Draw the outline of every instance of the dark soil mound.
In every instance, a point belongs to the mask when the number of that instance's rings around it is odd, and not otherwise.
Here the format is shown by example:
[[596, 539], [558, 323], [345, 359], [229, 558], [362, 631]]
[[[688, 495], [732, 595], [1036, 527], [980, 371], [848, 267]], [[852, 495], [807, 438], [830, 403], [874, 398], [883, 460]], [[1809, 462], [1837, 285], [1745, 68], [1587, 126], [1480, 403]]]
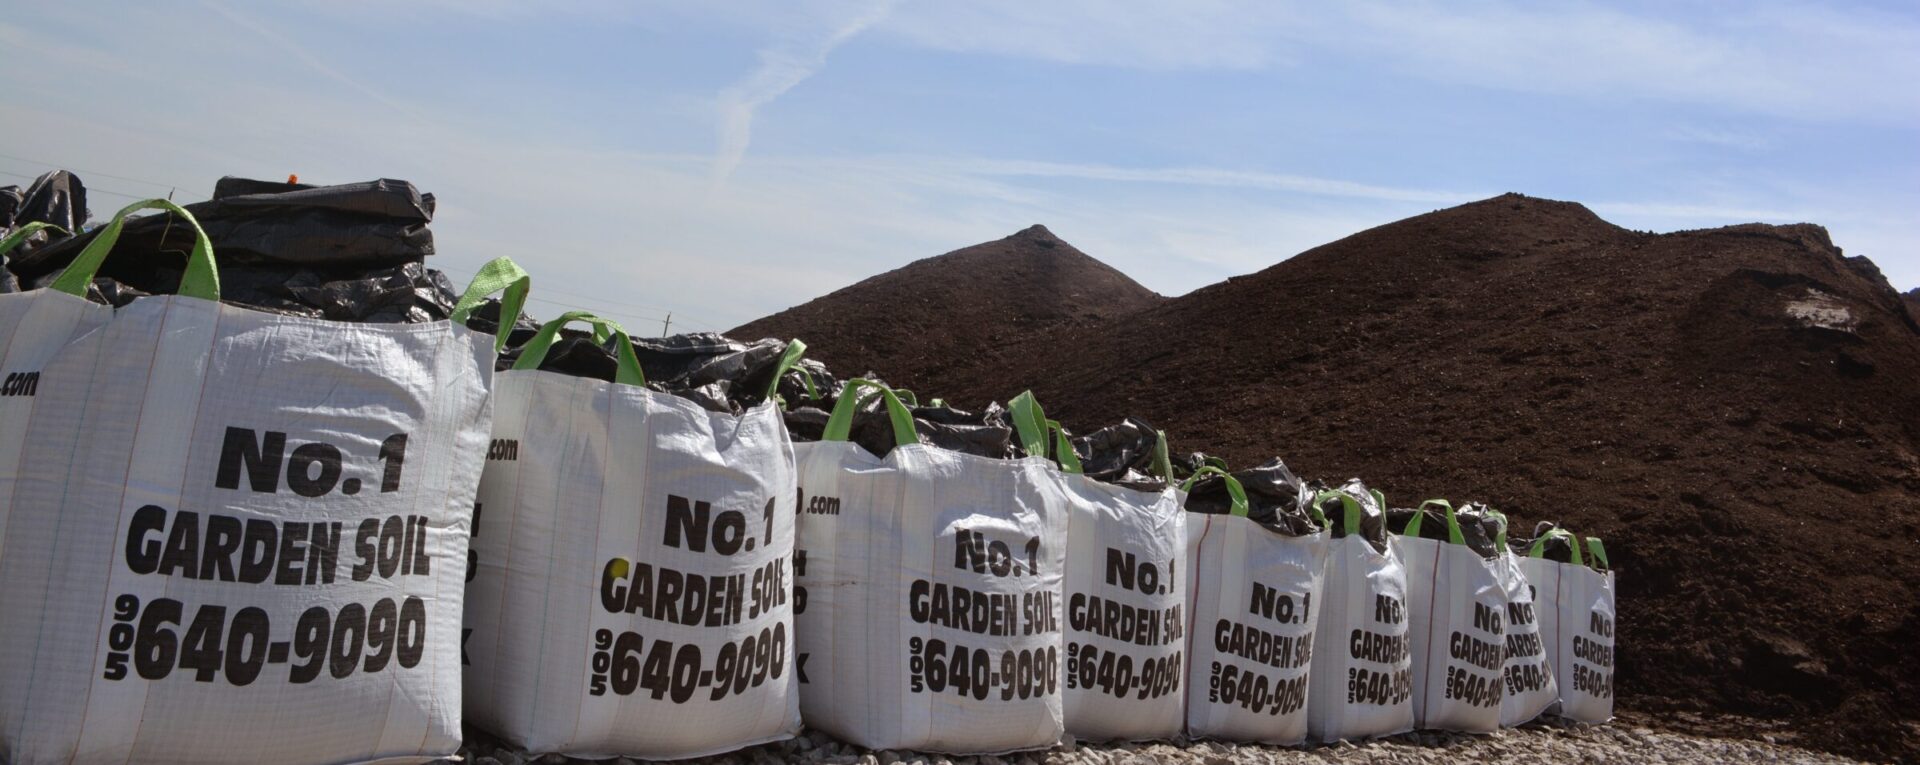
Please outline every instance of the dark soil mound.
[[1916, 288], [1906, 293], [1903, 297], [1906, 302], [1909, 312], [1915, 317], [1916, 321], [1920, 321], [1920, 288]]
[[[1054, 416], [1083, 431], [1135, 414], [1168, 430], [1176, 450], [1205, 449], [1246, 467], [1280, 454], [1303, 475], [1337, 480], [1355, 474], [1403, 501], [1439, 496], [1486, 501], [1528, 527], [1547, 518], [1605, 538], [1622, 575], [1618, 688], [1621, 710], [1720, 732], [1766, 732], [1802, 744], [1868, 757], [1920, 756], [1920, 557], [1920, 325], [1869, 261], [1844, 258], [1821, 227], [1752, 225], [1657, 235], [1618, 229], [1579, 205], [1507, 195], [1378, 227], [1111, 322], [1071, 326], [1001, 348], [980, 366], [912, 369], [923, 389], [970, 405], [1032, 387]], [[968, 325], [969, 342], [996, 337], [994, 327]], [[908, 369], [873, 355], [879, 373], [905, 375]], [[1783, 722], [1734, 723], [1726, 715]]]
[[926, 381], [944, 378], [960, 367], [1001, 364], [1000, 351], [1019, 337], [1093, 325], [1156, 305], [1165, 300], [1118, 271], [1082, 253], [1038, 224], [1008, 237], [920, 260], [727, 332], [735, 338], [802, 338], [810, 344], [810, 354], [844, 376], [878, 370], [896, 385], [919, 389]]

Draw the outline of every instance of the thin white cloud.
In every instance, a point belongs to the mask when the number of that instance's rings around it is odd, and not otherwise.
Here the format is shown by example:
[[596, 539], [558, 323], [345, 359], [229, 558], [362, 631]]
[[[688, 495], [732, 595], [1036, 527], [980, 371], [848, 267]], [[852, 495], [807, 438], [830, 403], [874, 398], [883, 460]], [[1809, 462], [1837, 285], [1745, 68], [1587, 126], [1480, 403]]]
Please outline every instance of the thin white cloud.
[[297, 41], [266, 24], [250, 17], [216, 0], [200, 0], [203, 6], [217, 13], [233, 23], [269, 41], [276, 49], [295, 58], [323, 75], [352, 89], [397, 112], [416, 118], [423, 117], [422, 113], [412, 106], [390, 96], [340, 71], [309, 51]]
[[932, 49], [1091, 65], [1159, 70], [1298, 68], [1307, 72], [1324, 63], [1347, 69], [1356, 61], [1391, 68], [1414, 78], [1495, 89], [1605, 100], [1636, 98], [1808, 120], [1908, 124], [1920, 119], [1920, 90], [1908, 82], [1920, 66], [1920, 23], [1914, 17], [1855, 8], [1844, 12], [1793, 0], [1747, 3], [1724, 7], [1657, 3], [1658, 14], [1591, 2], [1535, 3], [1514, 0], [1303, 2], [1292, 0], [1203, 0], [1164, 4], [1145, 0], [975, 0], [964, 3], [929, 3], [901, 9], [875, 33]]
[[1009, 56], [1082, 65], [1117, 66], [1155, 70], [1263, 69], [1292, 59], [1291, 48], [1307, 15], [1295, 12], [1288, 0], [1249, 2], [1241, 0], [1184, 0], [1170, 3], [1159, 0], [971, 0], [967, 2], [920, 3], [893, 16], [880, 30], [895, 38], [939, 50]]
[[1666, 137], [1670, 140], [1686, 143], [1695, 143], [1751, 151], [1765, 150], [1772, 147], [1773, 142], [1768, 138], [1748, 132], [1705, 127], [1694, 125], [1681, 125], [1667, 130]]
[[784, 41], [759, 51], [760, 66], [744, 79], [723, 91], [719, 100], [719, 143], [713, 166], [712, 181], [715, 188], [722, 187], [742, 161], [751, 139], [751, 132], [756, 111], [824, 68], [828, 56], [834, 49], [885, 17], [893, 4], [893, 0], [878, 0], [867, 5], [821, 38], [802, 41]]
[[1586, 205], [1602, 217], [1625, 217], [1720, 221], [1717, 225], [1751, 222], [1779, 223], [1824, 221], [1834, 219], [1833, 214], [1802, 210], [1680, 203], [1634, 202], [1597, 202]]
[[954, 164], [954, 169], [992, 176], [1021, 176], [1198, 186], [1296, 193], [1327, 197], [1343, 197], [1387, 201], [1456, 204], [1486, 197], [1492, 194], [1389, 187], [1312, 176], [1204, 167], [1132, 168], [1103, 165], [1024, 161], [984, 160]]

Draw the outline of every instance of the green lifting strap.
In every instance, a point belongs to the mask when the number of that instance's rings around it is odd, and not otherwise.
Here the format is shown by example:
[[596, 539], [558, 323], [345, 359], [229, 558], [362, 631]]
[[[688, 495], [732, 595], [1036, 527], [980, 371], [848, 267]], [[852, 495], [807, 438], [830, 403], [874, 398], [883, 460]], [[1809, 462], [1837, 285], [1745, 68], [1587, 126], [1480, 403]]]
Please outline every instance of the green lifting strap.
[[18, 246], [39, 231], [49, 230], [65, 234], [71, 233], [62, 228], [49, 223], [38, 221], [30, 221], [20, 226], [13, 232], [0, 239], [0, 256], [3, 256]]
[[[774, 400], [777, 396], [780, 383], [785, 376], [803, 357], [808, 346], [797, 338], [789, 341], [779, 361], [772, 379], [764, 396], [765, 400]], [[810, 398], [817, 398], [817, 393], [810, 375], [803, 372], [801, 376]]]
[[1350, 535], [1359, 535], [1362, 513], [1362, 506], [1357, 499], [1340, 490], [1330, 489], [1325, 489], [1317, 492], [1312, 503], [1316, 511], [1320, 511], [1324, 521], [1325, 513], [1319, 509], [1327, 498], [1337, 498], [1343, 506], [1343, 533]]
[[1047, 452], [1047, 421], [1043, 409], [1029, 389], [1019, 394], [1009, 401], [1008, 409], [1013, 420], [1014, 428], [1024, 454], [1028, 456], [1045, 456]]
[[1508, 526], [1508, 518], [1502, 513], [1489, 507], [1488, 512], [1496, 521], [1498, 530], [1495, 539], [1496, 553], [1503, 553], [1507, 551]]
[[1566, 539], [1572, 551], [1571, 556], [1573, 564], [1584, 565], [1577, 537], [1565, 529], [1561, 528], [1554, 528], [1535, 540], [1529, 549], [1528, 556], [1532, 558], [1543, 558], [1546, 543], [1551, 539]]
[[135, 212], [148, 209], [162, 210], [180, 217], [192, 230], [195, 238], [178, 291], [179, 295], [214, 301], [220, 300], [220, 285], [213, 249], [209, 239], [193, 215], [183, 208], [165, 199], [150, 199], [133, 203], [119, 211], [107, 226], [97, 232], [91, 241], [61, 273], [51, 285], [54, 290], [85, 298], [87, 289], [108, 256], [120, 235], [128, 216]]
[[1080, 474], [1084, 472], [1082, 464], [1070, 441], [1069, 435], [1063, 426], [1056, 420], [1047, 420], [1047, 426], [1053, 437], [1054, 456], [1065, 473]]
[[[496, 354], [503, 352], [512, 330], [524, 307], [530, 287], [530, 276], [510, 258], [501, 257], [485, 263], [476, 274], [450, 314], [450, 320], [457, 324], [464, 324], [473, 311], [489, 296], [496, 293], [502, 293], [500, 319], [495, 342]], [[601, 328], [596, 325], [596, 341], [604, 343], [605, 337], [597, 335]]]
[[1431, 499], [1423, 502], [1406, 525], [1402, 535], [1417, 537], [1422, 524], [1425, 509], [1430, 505], [1436, 505], [1443, 508], [1448, 525], [1449, 535], [1449, 541], [1454, 544], [1465, 544], [1464, 536], [1459, 526], [1454, 507], [1449, 501], [1442, 499]]
[[1598, 562], [1597, 570], [1606, 571], [1611, 570], [1611, 565], [1606, 553], [1602, 540], [1597, 537], [1590, 536], [1585, 538], [1587, 548], [1592, 558]]
[[897, 446], [911, 445], [919, 443], [912, 416], [891, 388], [877, 381], [855, 378], [847, 382], [823, 432], [822, 441], [845, 441], [849, 439], [853, 416], [856, 409], [872, 397], [860, 395], [865, 390], [872, 387], [885, 403]]
[[520, 371], [537, 369], [548, 353], [559, 331], [564, 325], [577, 321], [587, 323], [610, 333], [618, 342], [616, 384], [643, 386], [647, 383], [628, 335], [616, 322], [595, 316], [588, 312], [574, 311], [566, 313], [544, 324], [532, 339], [522, 348], [520, 356], [512, 368]]
[[1164, 430], [1156, 430], [1156, 436], [1153, 455], [1153, 470], [1165, 481], [1172, 485], [1174, 480], [1169, 451]]
[[1208, 475], [1217, 475], [1224, 479], [1231, 501], [1230, 514], [1239, 517], [1247, 517], [1250, 507], [1244, 488], [1240, 482], [1228, 472], [1208, 464], [1195, 471], [1181, 486], [1182, 491], [1188, 491], [1202, 477]]

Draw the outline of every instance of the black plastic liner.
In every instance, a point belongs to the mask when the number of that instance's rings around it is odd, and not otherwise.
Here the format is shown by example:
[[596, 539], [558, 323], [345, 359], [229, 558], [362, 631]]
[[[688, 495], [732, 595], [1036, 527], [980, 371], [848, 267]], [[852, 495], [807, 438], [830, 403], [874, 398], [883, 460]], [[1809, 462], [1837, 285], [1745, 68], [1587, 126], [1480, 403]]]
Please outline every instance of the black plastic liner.
[[[1004, 407], [994, 402], [978, 413], [943, 405], [907, 406], [914, 418], [915, 431], [921, 442], [946, 450], [998, 459], [1009, 459], [1021, 456], [1013, 442], [1013, 430]], [[880, 399], [876, 398], [855, 412], [848, 439], [876, 456], [883, 457], [896, 445], [891, 422]], [[785, 417], [791, 438], [796, 442], [820, 441], [830, 414], [831, 402], [823, 402], [827, 407], [805, 406], [789, 410]]]
[[[745, 344], [716, 333], [690, 333], [663, 338], [629, 337], [649, 388], [691, 400], [712, 411], [737, 414], [762, 403], [789, 343], [771, 338]], [[588, 331], [562, 327], [537, 370], [614, 382], [618, 369], [615, 340], [596, 341]], [[839, 386], [818, 362], [802, 359], [782, 377], [777, 392], [791, 408], [815, 401], [809, 390], [823, 393]], [[496, 371], [510, 370], [519, 360], [525, 344], [539, 331], [539, 322], [522, 314], [516, 322], [506, 348], [496, 363]], [[486, 300], [466, 320], [468, 328], [497, 336], [501, 306], [497, 299]]]
[[12, 265], [14, 260], [31, 255], [41, 249], [68, 239], [83, 227], [89, 218], [84, 185], [79, 178], [64, 170], [48, 172], [38, 178], [24, 191], [13, 185], [0, 188], [0, 237], [10, 233], [14, 228], [37, 222], [59, 227], [62, 231], [42, 230], [28, 237], [0, 259], [0, 293], [16, 292], [22, 289], [20, 280], [13, 274]]
[[14, 221], [23, 205], [24, 195], [20, 188], [16, 185], [0, 186], [0, 231], [10, 228], [14, 225]]
[[[1567, 536], [1548, 536], [1549, 532], [1559, 529], [1559, 525], [1550, 521], [1540, 521], [1534, 528], [1534, 536], [1527, 538], [1520, 536], [1513, 536], [1513, 532], [1507, 532], [1507, 550], [1513, 550], [1513, 554], [1523, 557], [1532, 554], [1535, 539], [1546, 538], [1546, 543], [1540, 546], [1540, 557], [1561, 563], [1572, 563], [1572, 545]], [[1592, 566], [1592, 561], [1586, 561], [1586, 557], [1582, 557], [1582, 562]], [[1582, 555], [1586, 554], [1586, 550], [1582, 550]]]
[[[40, 222], [57, 226], [69, 232], [75, 232], [85, 225], [90, 216], [85, 186], [78, 177], [65, 170], [56, 170], [40, 176], [23, 191], [17, 186], [0, 187], [0, 229], [15, 227], [30, 222]], [[16, 254], [32, 251], [38, 245], [29, 241]]]
[[[1487, 514], [1487, 507], [1482, 503], [1471, 502], [1456, 508], [1455, 513], [1465, 545], [1483, 557], [1491, 559], [1497, 556], [1497, 548], [1494, 541], [1498, 522]], [[1386, 513], [1387, 524], [1392, 533], [1401, 534], [1415, 513], [1424, 514], [1417, 537], [1450, 543], [1444, 510], [1434, 507], [1420, 509], [1406, 508], [1391, 508]]]
[[[410, 182], [389, 179], [321, 187], [226, 178], [218, 182], [213, 200], [185, 205], [212, 241], [223, 281], [230, 267], [254, 265], [302, 266], [331, 268], [352, 267], [365, 271], [390, 268], [421, 260], [435, 252], [428, 227], [435, 206], [432, 194], [420, 194]], [[133, 257], [110, 257], [100, 274], [144, 289], [156, 264], [179, 270], [194, 242], [191, 228], [163, 214], [128, 219], [114, 250]], [[59, 272], [93, 239], [91, 232], [14, 258], [10, 267], [23, 281]], [[153, 258], [152, 253], [180, 253], [176, 258]]]
[[[1249, 518], [1276, 533], [1291, 536], [1301, 536], [1321, 531], [1324, 527], [1310, 515], [1308, 507], [1312, 494], [1307, 484], [1292, 473], [1278, 457], [1258, 467], [1230, 472], [1240, 482], [1247, 496]], [[1185, 507], [1190, 512], [1225, 515], [1232, 512], [1232, 499], [1225, 480], [1217, 475], [1208, 475], [1195, 482], [1189, 489]], [[1203, 456], [1200, 464], [1210, 464]]]
[[[1386, 512], [1368, 487], [1359, 478], [1353, 478], [1334, 490], [1356, 500], [1361, 508], [1359, 535], [1379, 552], [1385, 552], [1388, 544]], [[1336, 496], [1322, 496], [1316, 493], [1319, 500], [1319, 508], [1330, 526], [1332, 538], [1342, 538], [1348, 535], [1344, 519], [1345, 508], [1343, 502]]]
[[[280, 314], [345, 322], [378, 323], [423, 323], [448, 319], [459, 295], [444, 274], [418, 263], [410, 263], [395, 267], [369, 271], [276, 267], [220, 267], [222, 302]], [[171, 268], [155, 268], [137, 287], [110, 277], [96, 277], [89, 286], [88, 299], [121, 308], [139, 297], [177, 292], [182, 271]], [[46, 288], [58, 277], [57, 272], [37, 278], [28, 288]]]
[[[404, 181], [389, 180], [321, 187], [224, 177], [216, 186], [214, 200], [185, 206], [202, 226], [214, 248], [224, 302], [276, 313], [345, 322], [418, 323], [447, 319], [458, 296], [445, 276], [423, 264], [434, 248], [428, 226], [435, 200]], [[121, 307], [141, 296], [176, 292], [194, 239], [191, 227], [165, 213], [129, 219], [89, 291], [89, 299]], [[97, 230], [18, 253], [6, 266], [18, 278], [15, 289], [48, 287], [97, 234]]]
[[1144, 420], [1128, 417], [1121, 423], [1098, 430], [1086, 436], [1069, 439], [1085, 475], [1096, 480], [1138, 490], [1158, 492], [1167, 487], [1166, 479], [1155, 474], [1155, 451], [1160, 439], [1158, 430]]
[[[498, 298], [486, 298], [469, 313], [466, 324], [470, 329], [490, 335], [498, 335], [502, 304]], [[538, 331], [540, 324], [523, 313], [516, 320], [508, 340], [508, 348], [516, 349], [530, 341]], [[572, 331], [563, 329], [562, 335]]]

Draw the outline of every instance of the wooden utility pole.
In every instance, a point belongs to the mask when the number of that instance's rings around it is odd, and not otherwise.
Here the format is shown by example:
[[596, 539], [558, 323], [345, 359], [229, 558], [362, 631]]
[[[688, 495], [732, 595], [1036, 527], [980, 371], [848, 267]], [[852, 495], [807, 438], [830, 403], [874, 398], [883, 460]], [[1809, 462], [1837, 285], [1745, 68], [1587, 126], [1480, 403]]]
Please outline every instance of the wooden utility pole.
[[663, 321], [662, 338], [669, 337], [669, 330], [671, 322], [671, 312], [669, 311]]

